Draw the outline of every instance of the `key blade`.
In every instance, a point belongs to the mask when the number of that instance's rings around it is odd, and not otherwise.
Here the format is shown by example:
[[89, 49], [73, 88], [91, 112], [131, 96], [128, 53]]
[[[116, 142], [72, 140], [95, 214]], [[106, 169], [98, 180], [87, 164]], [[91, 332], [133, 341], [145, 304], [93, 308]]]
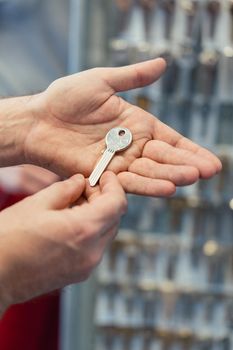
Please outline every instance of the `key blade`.
[[113, 149], [106, 149], [103, 155], [95, 167], [89, 178], [89, 182], [91, 187], [95, 186], [97, 183], [102, 174], [113, 157], [115, 153], [115, 150]]
[[97, 164], [94, 169], [89, 178], [90, 187], [91, 186], [95, 186], [97, 183], [100, 177], [106, 168], [116, 152], [118, 152], [124, 150], [129, 147], [129, 146], [132, 142], [132, 135], [129, 129], [128, 129], [124, 127], [115, 127], [108, 132], [105, 138], [105, 140], [107, 147], [102, 157]]

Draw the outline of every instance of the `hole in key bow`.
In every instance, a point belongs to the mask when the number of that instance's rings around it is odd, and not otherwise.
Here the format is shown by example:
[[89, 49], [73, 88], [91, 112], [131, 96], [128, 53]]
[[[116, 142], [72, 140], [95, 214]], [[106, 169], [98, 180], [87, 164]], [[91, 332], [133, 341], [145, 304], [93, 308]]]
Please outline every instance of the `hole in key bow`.
[[125, 133], [125, 131], [124, 130], [120, 130], [118, 133], [119, 136], [123, 136]]

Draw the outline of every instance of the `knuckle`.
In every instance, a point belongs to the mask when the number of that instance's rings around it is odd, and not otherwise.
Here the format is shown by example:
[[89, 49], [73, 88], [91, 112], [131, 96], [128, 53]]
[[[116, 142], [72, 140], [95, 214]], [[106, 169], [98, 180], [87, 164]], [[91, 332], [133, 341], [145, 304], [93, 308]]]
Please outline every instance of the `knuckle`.
[[185, 174], [181, 171], [178, 173], [174, 174], [170, 173], [170, 181], [174, 182], [177, 185], [184, 185], [186, 182], [186, 178]]
[[76, 278], [77, 282], [81, 282], [87, 280], [91, 275], [93, 271], [98, 265], [101, 261], [102, 260], [102, 256], [97, 252], [90, 254], [86, 257], [85, 265], [82, 268], [82, 272], [78, 274], [78, 278]]
[[89, 258], [88, 270], [91, 272], [98, 266], [102, 259], [102, 254], [98, 253], [100, 252], [96, 252], [92, 254]]
[[86, 256], [84, 265], [82, 267], [81, 272], [80, 270], [74, 279], [75, 281], [80, 282], [87, 280], [91, 275], [96, 268], [100, 263], [102, 260], [103, 253], [99, 252], [100, 251], [94, 252], [91, 253], [89, 250], [89, 252]]
[[144, 71], [139, 70], [136, 66], [135, 69], [135, 85], [142, 86], [140, 85], [144, 85], [145, 81], [145, 76], [143, 72]]
[[83, 282], [89, 279], [90, 275], [91, 277], [92, 270], [87, 270], [83, 272], [81, 276], [80, 278], [79, 276], [78, 282]]
[[128, 207], [127, 199], [126, 198], [122, 196], [123, 197], [119, 199], [113, 199], [112, 206], [112, 216], [113, 214], [116, 218], [117, 217], [124, 215], [127, 211]]

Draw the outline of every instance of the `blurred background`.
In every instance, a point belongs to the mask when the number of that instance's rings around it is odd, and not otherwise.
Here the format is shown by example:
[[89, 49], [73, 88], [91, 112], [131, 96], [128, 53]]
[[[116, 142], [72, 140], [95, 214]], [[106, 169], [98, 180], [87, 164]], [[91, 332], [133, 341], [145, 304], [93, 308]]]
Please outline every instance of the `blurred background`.
[[[233, 77], [233, 0], [0, 0], [0, 95], [4, 97], [35, 93], [44, 89], [56, 78], [95, 66], [119, 66], [161, 56], [167, 60], [168, 66], [167, 72], [160, 81], [148, 87], [124, 93], [123, 97], [149, 111], [181, 133], [215, 152], [222, 159], [223, 171], [211, 181], [200, 181], [194, 185], [177, 189], [176, 195], [168, 199], [129, 196], [129, 210], [122, 223], [118, 237], [108, 251], [94, 276], [87, 282], [10, 309], [0, 323], [0, 350], [17, 350], [19, 342], [24, 350], [60, 349], [69, 350], [233, 350]], [[3, 208], [57, 180], [56, 175], [35, 167], [23, 166], [0, 170], [1, 195], [0, 202]]]

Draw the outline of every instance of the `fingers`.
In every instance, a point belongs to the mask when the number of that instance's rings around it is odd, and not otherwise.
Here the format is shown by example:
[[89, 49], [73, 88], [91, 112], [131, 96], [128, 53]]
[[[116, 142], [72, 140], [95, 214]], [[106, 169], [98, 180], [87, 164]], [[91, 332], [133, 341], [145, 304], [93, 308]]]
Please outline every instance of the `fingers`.
[[162, 197], [166, 197], [170, 196], [174, 194], [176, 189], [174, 184], [169, 181], [150, 178], [139, 175], [134, 173], [128, 172], [122, 172], [118, 174], [118, 177], [122, 186], [126, 192], [140, 195], [151, 196]]
[[100, 245], [102, 248], [102, 253], [109, 247], [115, 238], [119, 230], [119, 223], [118, 223], [113, 226], [101, 236], [100, 241]]
[[[156, 119], [154, 131], [154, 139], [163, 141], [175, 147], [176, 148], [191, 152], [188, 154], [195, 154], [196, 158], [200, 160], [199, 164], [201, 164], [201, 160], [206, 161], [205, 166], [203, 162], [200, 169], [200, 175], [204, 178], [209, 177], [222, 170], [222, 166], [220, 160], [211, 152], [204, 148], [196, 144], [187, 138], [183, 136], [165, 124]], [[208, 171], [210, 175], [208, 177]]]
[[[97, 196], [97, 190], [90, 189], [92, 188], [87, 189], [87, 193], [90, 197], [89, 199], [93, 209], [101, 208], [101, 211], [103, 211], [103, 215], [110, 215], [118, 212], [120, 216], [125, 213], [127, 206], [127, 202], [125, 194], [123, 189], [116, 175], [110, 171], [106, 171], [102, 176], [99, 183], [99, 193]], [[101, 214], [98, 215], [102, 216]]]
[[127, 206], [127, 202], [125, 194], [116, 175], [108, 171], [101, 176], [99, 187], [93, 189], [89, 187], [86, 191], [88, 199], [88, 203], [80, 207], [72, 208], [76, 213], [76, 217], [79, 222], [81, 222], [82, 218], [87, 216], [91, 218], [91, 222], [87, 223], [90, 225], [97, 231], [98, 230], [100, 235], [118, 222], [121, 217], [126, 211]]
[[36, 166], [30, 165], [22, 165], [18, 167], [20, 171], [20, 189], [26, 193], [31, 194], [35, 193], [44, 188], [48, 186], [56, 181], [58, 181], [58, 176], [51, 172], [45, 169]]
[[198, 146], [198, 145], [191, 141], [187, 138], [183, 137], [182, 136], [178, 142], [177, 141], [176, 147], [181, 149], [185, 149], [195, 153], [197, 155], [202, 158], [206, 158], [207, 159], [215, 165], [216, 173], [220, 172], [222, 169], [222, 165], [220, 160], [212, 153], [206, 149], [202, 147]]
[[150, 84], [157, 80], [164, 72], [166, 68], [166, 63], [163, 58], [155, 59], [127, 66], [114, 68], [110, 68], [104, 69], [105, 73], [104, 78], [115, 92], [124, 91], [136, 88], [145, 86]]
[[45, 189], [37, 193], [34, 197], [40, 205], [49, 209], [63, 209], [69, 206], [76, 200], [80, 197], [83, 192], [85, 188], [85, 180], [83, 176], [79, 174], [71, 177], [71, 178], [64, 181], [57, 182]]
[[156, 161], [146, 158], [137, 159], [130, 165], [128, 170], [133, 173], [146, 177], [153, 179], [166, 180], [171, 182], [177, 186], [182, 186], [189, 185], [194, 183], [198, 180], [199, 176], [199, 172], [196, 168], [191, 166], [175, 165], [157, 163]]
[[209, 178], [217, 173], [218, 169], [216, 162], [212, 160], [210, 156], [205, 156], [205, 151], [201, 152], [202, 156], [198, 152], [194, 152], [188, 148], [178, 148], [172, 146], [166, 142], [155, 140], [153, 140], [148, 142], [144, 148], [143, 152], [143, 156], [153, 160], [159, 163], [165, 164], [176, 165], [192, 166], [198, 169], [201, 178]]

